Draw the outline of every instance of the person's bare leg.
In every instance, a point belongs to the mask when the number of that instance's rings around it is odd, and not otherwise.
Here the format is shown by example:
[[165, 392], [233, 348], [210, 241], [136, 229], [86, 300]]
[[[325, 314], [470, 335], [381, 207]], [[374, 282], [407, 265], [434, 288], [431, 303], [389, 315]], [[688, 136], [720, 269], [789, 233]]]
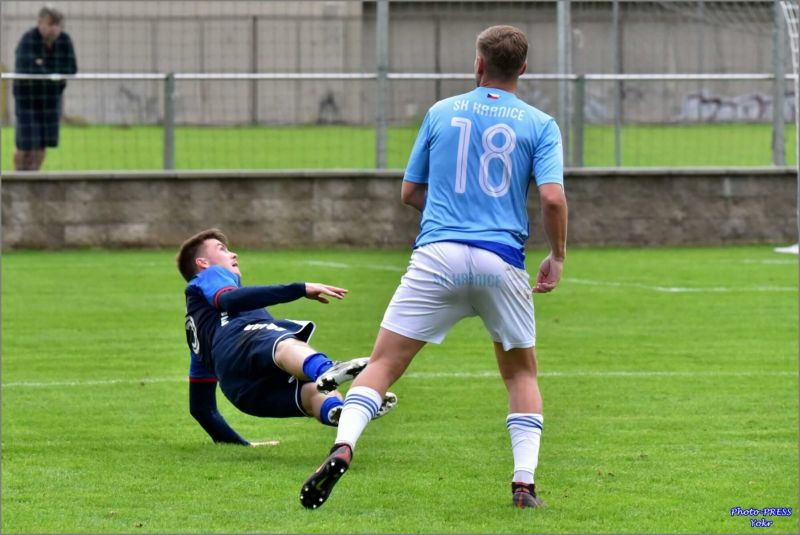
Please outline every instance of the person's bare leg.
[[406, 337], [381, 327], [379, 332], [367, 367], [354, 381], [352, 387], [363, 386], [371, 388], [376, 391], [382, 396], [395, 381], [401, 377], [415, 356], [424, 347], [425, 342]]
[[512, 478], [512, 492], [513, 504], [520, 508], [532, 508], [541, 507], [545, 504], [535, 495], [534, 476], [538, 461], [541, 437], [543, 427], [542, 398], [538, 384], [535, 348], [515, 348], [505, 351], [500, 343], [495, 343], [494, 347], [499, 370], [508, 392], [509, 402], [509, 413], [506, 421], [511, 439], [512, 452], [514, 460], [514, 474]]
[[300, 340], [293, 338], [287, 338], [278, 342], [275, 352], [275, 363], [283, 370], [299, 379], [306, 381], [311, 380], [303, 371], [303, 365], [306, 358], [318, 352], [306, 343]]
[[495, 342], [494, 347], [497, 362], [501, 377], [507, 389], [509, 398], [509, 412], [534, 413], [542, 414], [542, 398], [538, 384], [535, 348], [513, 348], [508, 351], [504, 351], [502, 345]]
[[321, 415], [321, 410], [327, 398], [335, 398], [341, 401], [342, 397], [340, 393], [336, 392], [324, 394], [318, 391], [314, 383], [306, 383], [301, 388], [301, 401], [304, 411], [320, 421], [324, 421]]
[[34, 164], [33, 151], [29, 151], [17, 150], [14, 154], [14, 162], [15, 170], [20, 171], [30, 171], [35, 170], [33, 167]]
[[324, 503], [338, 480], [348, 470], [352, 457], [352, 452], [356, 442], [367, 425], [377, 414], [387, 390], [405, 371], [414, 357], [424, 346], [425, 342], [409, 338], [385, 329], [381, 327], [369, 363], [362, 373], [356, 378], [347, 394], [339, 423], [336, 440], [330, 454], [323, 463], [304, 483], [301, 489], [300, 500], [303, 506], [310, 509], [315, 509]]
[[39, 171], [43, 164], [45, 157], [45, 153], [46, 149], [36, 150], [32, 151], [31, 162], [32, 169], [30, 170]]

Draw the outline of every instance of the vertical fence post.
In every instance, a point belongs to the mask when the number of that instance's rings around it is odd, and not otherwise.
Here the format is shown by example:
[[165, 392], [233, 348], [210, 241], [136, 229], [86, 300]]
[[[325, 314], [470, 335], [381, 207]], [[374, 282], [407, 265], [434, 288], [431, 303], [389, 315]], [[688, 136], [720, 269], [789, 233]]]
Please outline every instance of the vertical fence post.
[[[253, 74], [258, 73], [258, 56], [259, 46], [258, 23], [258, 15], [251, 16], [251, 46], [250, 69]], [[254, 79], [251, 82], [251, 125], [258, 125], [258, 102], [259, 98], [258, 91], [258, 80]]]
[[572, 164], [577, 167], [584, 167], [584, 114], [586, 77], [582, 74], [577, 76], [575, 84], [574, 114], [573, 141], [573, 160]]
[[377, 0], [376, 19], [376, 40], [377, 52], [376, 57], [377, 61], [376, 70], [377, 79], [376, 102], [376, 134], [375, 145], [376, 153], [375, 160], [376, 168], [383, 169], [387, 167], [387, 136], [389, 96], [388, 72], [389, 68], [389, 0]]
[[[614, 161], [616, 167], [621, 167], [622, 163], [621, 146], [622, 104], [622, 80], [615, 80], [613, 83], [613, 104], [614, 126]], [[612, 7], [612, 30], [613, 68], [614, 74], [618, 75], [622, 73], [622, 42], [620, 32], [620, 20], [619, 1], [614, 1]]]
[[175, 141], [174, 137], [175, 123], [175, 82], [174, 73], [170, 73], [166, 75], [164, 83], [164, 100], [163, 123], [164, 142], [163, 143], [163, 166], [164, 170], [173, 170], [175, 167]]
[[[442, 48], [441, 39], [441, 26], [442, 21], [441, 17], [437, 14], [434, 19], [434, 72], [438, 74], [442, 73], [441, 60], [442, 53], [441, 46]], [[438, 78], [435, 82], [435, 101], [437, 102], [443, 98], [442, 93], [442, 80]]]
[[773, 84], [773, 121], [772, 144], [772, 163], [776, 166], [785, 166], [785, 128], [783, 114], [785, 91], [783, 20], [782, 12], [779, 0], [773, 0], [773, 26], [772, 30], [773, 50], [773, 72], [775, 76]]
[[568, 78], [572, 67], [570, 4], [570, 0], [563, 0], [556, 3], [557, 12], [558, 72], [561, 76], [559, 80], [558, 103], [558, 122], [561, 129], [564, 150], [565, 164], [571, 165], [570, 159], [571, 155], [570, 146], [570, 122], [569, 117], [571, 101], [570, 94], [572, 83]]
[[[704, 59], [705, 55], [705, 33], [706, 29], [705, 8], [705, 0], [698, 0], [697, 5], [696, 17], [697, 23], [697, 73], [705, 73], [706, 71]], [[704, 80], [698, 81], [697, 92], [701, 97], [704, 93]], [[698, 106], [696, 121], [703, 121], [702, 112], [703, 106]]]

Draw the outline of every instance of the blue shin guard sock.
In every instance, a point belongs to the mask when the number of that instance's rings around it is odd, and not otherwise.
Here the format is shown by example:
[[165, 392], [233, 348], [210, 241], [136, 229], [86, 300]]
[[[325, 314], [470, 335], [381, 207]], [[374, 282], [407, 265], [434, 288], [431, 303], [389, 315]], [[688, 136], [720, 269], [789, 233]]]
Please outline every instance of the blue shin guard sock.
[[309, 356], [304, 360], [302, 368], [305, 375], [312, 381], [316, 381], [319, 376], [332, 367], [333, 363], [329, 357], [322, 353], [316, 353]]
[[339, 422], [339, 415], [337, 414], [333, 421], [331, 418], [333, 409], [343, 406], [343, 401], [334, 395], [325, 399], [320, 410], [320, 419], [323, 424], [328, 426], [337, 427]]

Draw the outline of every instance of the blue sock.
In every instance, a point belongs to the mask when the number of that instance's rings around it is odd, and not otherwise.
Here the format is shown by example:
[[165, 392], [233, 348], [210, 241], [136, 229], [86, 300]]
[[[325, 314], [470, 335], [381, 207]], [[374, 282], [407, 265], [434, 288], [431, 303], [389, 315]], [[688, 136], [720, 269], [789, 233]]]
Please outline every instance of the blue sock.
[[320, 418], [322, 423], [329, 426], [338, 426], [338, 419], [335, 423], [330, 421], [329, 416], [330, 411], [335, 408], [343, 405], [342, 400], [335, 396], [331, 396], [326, 398], [322, 405], [320, 412]]
[[330, 368], [333, 364], [329, 357], [322, 353], [316, 353], [309, 356], [304, 360], [302, 368], [304, 373], [311, 381], [315, 381], [322, 374]]

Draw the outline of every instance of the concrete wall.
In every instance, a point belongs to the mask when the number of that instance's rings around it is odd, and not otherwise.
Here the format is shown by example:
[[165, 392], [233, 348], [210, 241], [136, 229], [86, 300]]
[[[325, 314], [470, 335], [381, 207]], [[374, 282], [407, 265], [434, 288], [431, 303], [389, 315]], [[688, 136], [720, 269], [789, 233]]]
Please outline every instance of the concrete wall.
[[[400, 172], [283, 173], [259, 174], [204, 172], [141, 175], [118, 173], [28, 176], [7, 173], [2, 182], [2, 231], [3, 249], [93, 247], [174, 247], [189, 235], [203, 228], [217, 225], [233, 236], [238, 247], [409, 247], [418, 229], [418, 214], [399, 202]], [[739, 170], [571, 170], [566, 177], [570, 214], [569, 241], [571, 245], [657, 246], [664, 245], [706, 245], [752, 243], [783, 243], [796, 241], [795, 199], [796, 175], [793, 169], [771, 169]], [[535, 194], [529, 204], [533, 237], [530, 246], [544, 245]]]

